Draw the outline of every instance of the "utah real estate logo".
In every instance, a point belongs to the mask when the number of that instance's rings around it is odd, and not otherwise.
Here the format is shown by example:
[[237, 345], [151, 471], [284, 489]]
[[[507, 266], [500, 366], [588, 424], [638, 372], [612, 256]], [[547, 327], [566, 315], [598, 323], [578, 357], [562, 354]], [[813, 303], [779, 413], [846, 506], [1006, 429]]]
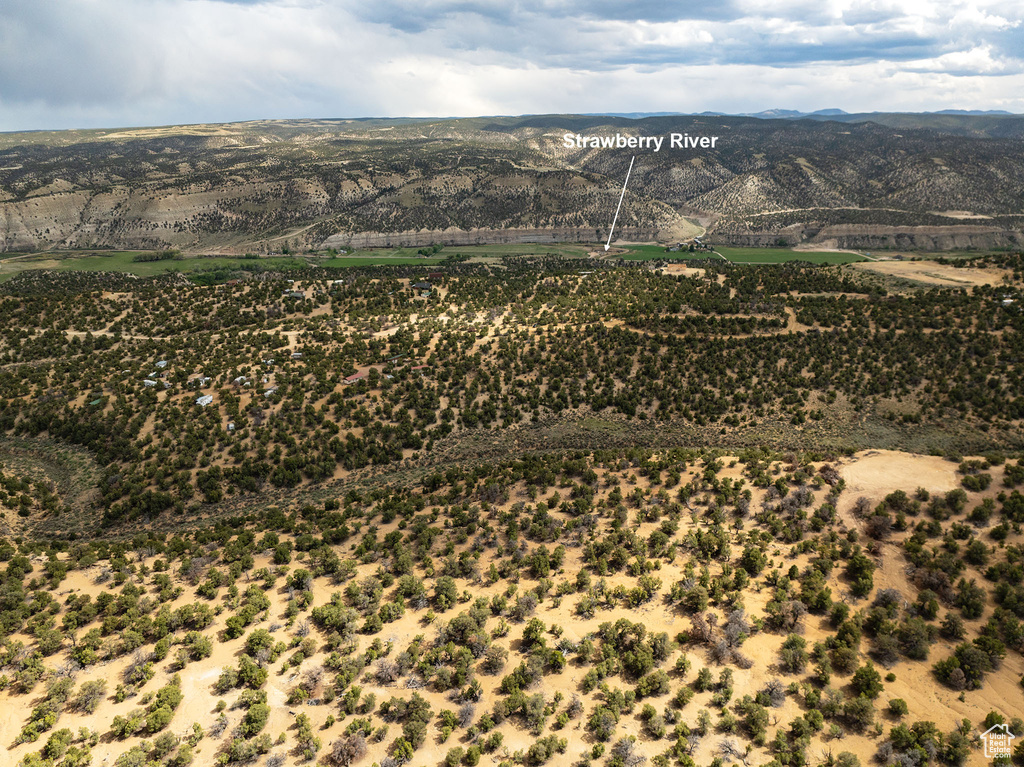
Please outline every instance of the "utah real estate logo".
[[1012, 741], [1015, 737], [1010, 731], [1009, 725], [1005, 724], [996, 724], [981, 735], [984, 742], [984, 754], [986, 759], [994, 759], [1000, 757], [1010, 757], [1012, 749]]

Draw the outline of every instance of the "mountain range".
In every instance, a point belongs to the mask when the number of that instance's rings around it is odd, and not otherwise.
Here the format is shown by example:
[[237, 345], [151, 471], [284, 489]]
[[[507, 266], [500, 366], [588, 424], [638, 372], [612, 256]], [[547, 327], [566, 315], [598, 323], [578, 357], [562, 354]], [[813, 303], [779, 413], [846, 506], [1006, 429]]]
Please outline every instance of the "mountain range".
[[150, 128], [0, 134], [0, 251], [90, 248], [177, 248], [193, 252], [270, 252], [282, 247], [379, 246], [559, 240], [597, 242], [606, 238], [630, 160], [630, 150], [565, 148], [563, 134], [658, 136], [682, 133], [720, 137], [714, 148], [639, 152], [615, 232], [624, 239], [669, 241], [705, 232], [719, 243], [762, 245], [809, 243], [837, 247], [953, 249], [1018, 247], [1024, 240], [1024, 117], [999, 113], [849, 114], [834, 109], [808, 114], [777, 111], [756, 116], [690, 115], [554, 115], [437, 119], [289, 120]]

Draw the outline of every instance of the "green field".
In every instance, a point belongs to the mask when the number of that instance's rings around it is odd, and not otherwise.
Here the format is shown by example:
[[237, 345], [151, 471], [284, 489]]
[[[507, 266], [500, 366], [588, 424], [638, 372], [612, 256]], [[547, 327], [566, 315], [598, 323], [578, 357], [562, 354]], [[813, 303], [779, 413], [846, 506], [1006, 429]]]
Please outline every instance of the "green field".
[[[527, 255], [549, 255], [580, 258], [599, 246], [575, 243], [553, 244], [527, 244], [448, 246], [434, 256], [424, 257], [417, 254], [418, 248], [362, 249], [330, 258], [303, 258], [287, 256], [262, 257], [257, 259], [234, 257], [190, 257], [178, 260], [138, 262], [132, 260], [143, 251], [102, 251], [25, 254], [5, 254], [0, 257], [0, 283], [23, 271], [35, 269], [124, 272], [142, 276], [152, 276], [173, 272], [193, 274], [218, 270], [266, 270], [299, 269], [311, 263], [328, 268], [339, 268], [381, 265], [419, 266], [430, 267], [444, 262], [449, 256], [470, 259], [497, 259]], [[797, 260], [820, 264], [842, 264], [865, 260], [859, 256], [845, 253], [792, 251], [787, 249], [719, 247], [715, 250], [732, 263], [780, 263]], [[628, 245], [626, 254], [612, 257], [631, 261], [717, 259], [717, 255], [704, 252], [667, 252], [662, 245]]]
[[748, 263], [753, 264], [760, 263], [773, 264], [794, 261], [802, 261], [817, 264], [845, 264], [868, 260], [861, 256], [849, 253], [803, 251], [778, 248], [739, 248], [722, 246], [714, 249], [730, 262], [740, 264]]
[[626, 255], [610, 256], [610, 258], [619, 258], [629, 261], [664, 260], [704, 260], [718, 258], [714, 254], [698, 251], [692, 253], [686, 250], [675, 252], [668, 252], [663, 245], [630, 245], [621, 247], [629, 251]]
[[437, 264], [446, 260], [441, 257], [412, 257], [390, 256], [341, 256], [319, 262], [318, 265], [327, 268], [339, 268], [382, 265], [419, 265], [428, 266]]
[[[410, 247], [379, 249], [356, 249], [347, 254], [334, 257], [324, 262], [324, 266], [342, 266], [404, 263], [403, 259], [416, 263], [438, 263], [449, 257], [484, 258], [499, 258], [529, 255], [552, 255], [572, 257], [582, 257], [596, 246], [583, 244], [561, 243], [520, 243], [510, 244], [446, 246], [435, 256], [425, 257], [417, 255], [419, 248]], [[356, 263], [361, 259], [370, 259], [365, 263]]]
[[153, 276], [173, 272], [189, 273], [206, 272], [221, 269], [248, 269], [259, 268], [273, 270], [300, 268], [305, 267], [305, 261], [290, 257], [273, 257], [254, 259], [227, 257], [207, 257], [157, 261], [137, 262], [132, 260], [143, 251], [101, 251], [76, 253], [45, 253], [26, 255], [13, 255], [0, 260], [0, 283], [23, 271], [45, 269], [60, 271], [104, 271], [128, 273], [140, 276]]
[[441, 252], [446, 255], [463, 255], [471, 257], [498, 258], [514, 256], [537, 255], [552, 255], [566, 257], [584, 257], [597, 246], [591, 244], [569, 243], [520, 243], [516, 244], [504, 244], [469, 246], [448, 246]]
[[258, 263], [262, 268], [271, 270], [301, 268], [306, 265], [302, 260], [291, 257], [270, 257], [255, 259], [249, 259], [229, 257], [202, 257], [160, 261], [136, 262], [132, 260], [139, 253], [126, 251], [66, 258], [62, 261], [59, 270], [104, 271], [126, 272], [143, 276], [151, 276], [171, 272], [189, 273], [217, 269], [232, 269], [251, 268]]
[[818, 264], [844, 264], [867, 260], [858, 255], [847, 253], [800, 251], [778, 248], [750, 248], [716, 247], [714, 253], [681, 251], [673, 253], [665, 250], [663, 245], [631, 245], [623, 247], [630, 252], [616, 257], [633, 261], [660, 260], [721, 260], [720, 256], [732, 263], [741, 264], [773, 264], [794, 261], [802, 261]]
[[514, 256], [545, 254], [584, 257], [590, 246], [574, 244], [510, 244], [450, 247], [433, 256], [418, 256], [418, 248], [360, 249], [348, 254], [328, 258], [316, 257], [274, 256], [255, 259], [236, 257], [188, 257], [178, 260], [148, 261], [139, 262], [132, 260], [145, 251], [105, 251], [51, 252], [28, 254], [0, 254], [0, 283], [23, 271], [47, 269], [62, 271], [107, 271], [129, 273], [141, 276], [154, 276], [172, 272], [191, 274], [221, 270], [267, 270], [300, 269], [310, 264], [330, 268], [340, 268], [385, 265], [431, 267], [444, 262], [449, 256], [495, 259]]

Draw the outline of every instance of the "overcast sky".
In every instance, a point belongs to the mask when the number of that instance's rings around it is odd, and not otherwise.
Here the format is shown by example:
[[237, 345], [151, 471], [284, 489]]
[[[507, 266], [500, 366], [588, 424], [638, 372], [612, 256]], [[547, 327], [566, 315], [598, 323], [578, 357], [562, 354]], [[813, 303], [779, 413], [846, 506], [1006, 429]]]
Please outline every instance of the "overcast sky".
[[112, 127], [299, 117], [450, 116], [568, 112], [699, 111], [752, 112], [775, 107], [806, 110], [836, 107], [851, 111], [931, 111], [949, 108], [1024, 111], [1024, 0], [970, 2], [814, 0], [683, 2], [659, 0], [415, 0], [0, 0], [0, 130]]

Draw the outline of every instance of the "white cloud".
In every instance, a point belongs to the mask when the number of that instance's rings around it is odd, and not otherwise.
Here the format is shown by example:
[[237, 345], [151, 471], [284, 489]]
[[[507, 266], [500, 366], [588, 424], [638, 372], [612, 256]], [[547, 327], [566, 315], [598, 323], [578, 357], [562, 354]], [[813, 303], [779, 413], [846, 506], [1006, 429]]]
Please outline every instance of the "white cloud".
[[306, 116], [467, 115], [489, 113], [628, 111], [753, 111], [776, 106], [805, 109], [838, 106], [849, 110], [995, 108], [1024, 111], [1024, 91], [1016, 81], [1023, 1], [964, 3], [838, 0], [788, 0], [768, 6], [753, 0], [720, 3], [705, 13], [646, 0], [629, 5], [637, 18], [629, 19], [622, 3], [540, 0], [514, 3], [464, 0], [329, 2], [321, 0], [266, 0], [258, 2], [211, 0], [5, 0], [0, 20], [0, 130], [187, 122]]
[[1014, 28], [1020, 25], [1020, 20], [1011, 21], [1002, 16], [990, 14], [973, 4], [959, 9], [949, 22], [949, 27], [954, 29], [964, 27], [971, 29], [1005, 29]]
[[986, 45], [973, 48], [969, 50], [951, 52], [926, 61], [911, 63], [908, 67], [909, 71], [921, 70], [978, 75], [1001, 73], [1013, 69], [1020, 70], [1020, 63], [1016, 61], [1014, 66], [1010, 61], [994, 56], [991, 46]]

